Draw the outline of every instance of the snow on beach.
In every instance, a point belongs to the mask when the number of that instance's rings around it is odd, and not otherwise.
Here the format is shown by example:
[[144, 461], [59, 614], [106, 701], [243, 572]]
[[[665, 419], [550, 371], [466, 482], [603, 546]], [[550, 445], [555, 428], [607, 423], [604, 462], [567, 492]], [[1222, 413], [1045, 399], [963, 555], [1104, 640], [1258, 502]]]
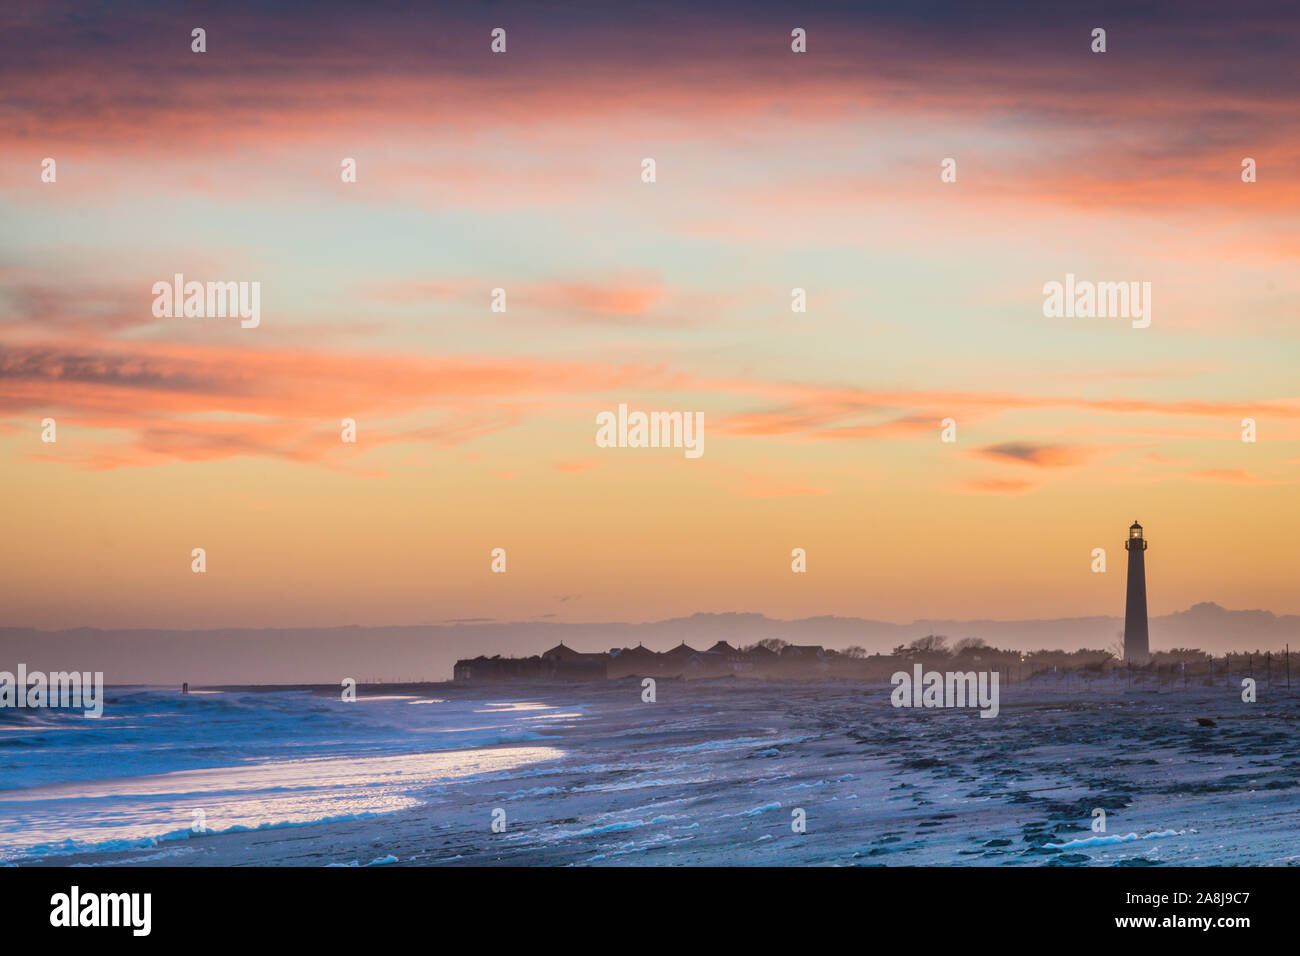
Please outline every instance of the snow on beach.
[[[1293, 745], [1298, 698], [1262, 686], [1259, 703], [1245, 705], [1230, 687], [1133, 687], [1111, 684], [1067, 693], [1039, 681], [1003, 688], [1000, 716], [981, 720], [975, 710], [897, 710], [889, 705], [889, 687], [842, 683], [762, 683], [736, 681], [660, 682], [657, 704], [642, 704], [638, 682], [478, 687], [433, 684], [410, 696], [391, 691], [351, 704], [307, 692], [237, 692], [186, 698], [168, 691], [111, 690], [104, 723], [47, 713], [0, 722], [0, 860], [16, 863], [183, 865], [466, 865], [833, 864], [1132, 865], [1285, 864], [1300, 854], [1293, 821], [1300, 806], [1300, 757]], [[1106, 811], [1107, 832], [1090, 830], [1098, 806]], [[807, 833], [792, 832], [792, 813], [806, 814]], [[492, 832], [493, 811], [504, 811], [505, 832]], [[195, 809], [203, 811], [206, 833], [192, 829]], [[1214, 717], [1217, 727], [1198, 727], [1197, 716]]]

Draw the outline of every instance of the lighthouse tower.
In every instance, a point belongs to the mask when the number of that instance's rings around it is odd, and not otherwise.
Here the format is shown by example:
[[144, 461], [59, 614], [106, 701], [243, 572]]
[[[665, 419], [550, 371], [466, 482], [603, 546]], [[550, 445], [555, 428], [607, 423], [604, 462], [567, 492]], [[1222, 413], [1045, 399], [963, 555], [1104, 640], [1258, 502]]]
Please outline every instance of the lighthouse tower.
[[1124, 636], [1124, 657], [1127, 662], [1137, 665], [1147, 664], [1149, 657], [1149, 645], [1144, 555], [1148, 542], [1144, 539], [1142, 526], [1135, 521], [1130, 528], [1125, 547], [1128, 552], [1128, 566], [1126, 608]]

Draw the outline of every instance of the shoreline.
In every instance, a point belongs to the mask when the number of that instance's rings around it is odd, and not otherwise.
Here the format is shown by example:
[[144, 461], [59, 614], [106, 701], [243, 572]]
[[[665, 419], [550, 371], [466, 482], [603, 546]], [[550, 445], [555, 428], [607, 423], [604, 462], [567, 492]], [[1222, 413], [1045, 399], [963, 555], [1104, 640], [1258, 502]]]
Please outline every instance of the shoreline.
[[[151, 846], [69, 852], [9, 862], [19, 866], [618, 865], [622, 864], [831, 865], [874, 863], [933, 865], [1134, 865], [1130, 862], [1283, 862], [1299, 792], [1300, 760], [1278, 752], [1300, 709], [1286, 693], [1266, 693], [1252, 710], [1221, 688], [1111, 685], [1088, 695], [1030, 681], [1007, 690], [997, 720], [979, 720], [975, 712], [897, 710], [888, 704], [888, 685], [871, 688], [849, 681], [760, 682], [723, 680], [664, 683], [657, 704], [642, 704], [637, 684], [609, 681], [527, 687], [515, 682], [457, 690], [456, 697], [475, 704], [528, 699], [556, 709], [544, 742], [564, 752], [559, 758], [420, 787], [419, 804], [364, 818], [311, 821], [158, 840]], [[1091, 841], [1090, 811], [1104, 805], [1117, 840]], [[810, 832], [794, 838], [789, 814], [797, 808], [807, 811]], [[383, 691], [449, 689], [455, 685], [370, 685]], [[493, 813], [505, 812], [505, 832], [492, 832]], [[506, 743], [472, 749], [505, 753], [521, 745]], [[1212, 728], [1196, 724], [1201, 715], [1215, 719]]]

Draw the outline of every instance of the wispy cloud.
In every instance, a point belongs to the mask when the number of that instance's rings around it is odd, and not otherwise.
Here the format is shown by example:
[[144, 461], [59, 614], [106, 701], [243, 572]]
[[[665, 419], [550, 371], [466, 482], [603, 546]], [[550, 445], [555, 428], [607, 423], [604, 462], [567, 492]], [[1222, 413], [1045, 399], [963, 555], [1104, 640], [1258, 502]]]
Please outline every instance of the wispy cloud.
[[1082, 446], [1038, 445], [1025, 442], [1007, 442], [983, 447], [973, 452], [977, 456], [993, 460], [1012, 461], [1039, 467], [1062, 467], [1081, 463], [1096, 454], [1096, 450]]

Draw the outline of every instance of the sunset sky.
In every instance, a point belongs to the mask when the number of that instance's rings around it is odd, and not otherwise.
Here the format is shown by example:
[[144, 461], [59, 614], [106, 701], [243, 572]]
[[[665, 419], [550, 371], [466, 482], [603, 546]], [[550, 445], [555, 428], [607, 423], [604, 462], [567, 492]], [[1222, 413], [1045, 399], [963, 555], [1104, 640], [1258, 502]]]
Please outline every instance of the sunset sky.
[[[1178, 17], [1077, 6], [919, 2], [871, 6], [727, 5], [705, 15], [683, 5], [464, 5], [433, 13], [396, 4], [200, 5], [19, 3], [0, 10], [0, 471], [3, 478], [0, 625], [176, 628], [421, 623], [456, 619], [642, 621], [706, 611], [753, 611], [775, 616], [1022, 618], [1123, 613], [1125, 530], [1136, 517], [1147, 528], [1150, 613], [1163, 614], [1202, 601], [1300, 614], [1300, 230], [1300, 58], [1296, 15], [1281, 4], [1180, 3]], [[1044, 318], [1043, 285], [1066, 277], [1152, 283], [1152, 325], [1138, 330], [1125, 318]], [[261, 282], [260, 327], [225, 318], [154, 318], [151, 286], [173, 277]], [[704, 451], [595, 447], [595, 415], [618, 407], [704, 412]], [[790, 572], [793, 547], [807, 549], [808, 574]], [[508, 573], [489, 572], [494, 547], [507, 549]], [[807, 29], [807, 54], [790, 52], [792, 28]], [[490, 53], [492, 28], [507, 29], [507, 53]], [[1092, 28], [1107, 29], [1107, 53], [1090, 52]], [[1095, 547], [1107, 548], [1108, 573], [1090, 572]], [[808, 312], [791, 312], [792, 288], [807, 289]], [[957, 159], [957, 183], [939, 181], [944, 158]], [[206, 29], [207, 53], [191, 53], [192, 28]], [[357, 420], [357, 443], [339, 440], [344, 417]], [[194, 547], [206, 549], [207, 573], [190, 572]], [[1242, 158], [1257, 161], [1258, 182], [1242, 183]], [[488, 309], [496, 287], [507, 290], [507, 313]], [[57, 420], [57, 443], [41, 442], [44, 417]], [[956, 420], [957, 442], [940, 442], [942, 419]], [[357, 182], [340, 181], [343, 158], [356, 159]], [[1240, 440], [1245, 417], [1257, 420], [1258, 442]], [[641, 182], [644, 157], [656, 159], [657, 182]], [[56, 159], [57, 181], [41, 182], [43, 158]]]

